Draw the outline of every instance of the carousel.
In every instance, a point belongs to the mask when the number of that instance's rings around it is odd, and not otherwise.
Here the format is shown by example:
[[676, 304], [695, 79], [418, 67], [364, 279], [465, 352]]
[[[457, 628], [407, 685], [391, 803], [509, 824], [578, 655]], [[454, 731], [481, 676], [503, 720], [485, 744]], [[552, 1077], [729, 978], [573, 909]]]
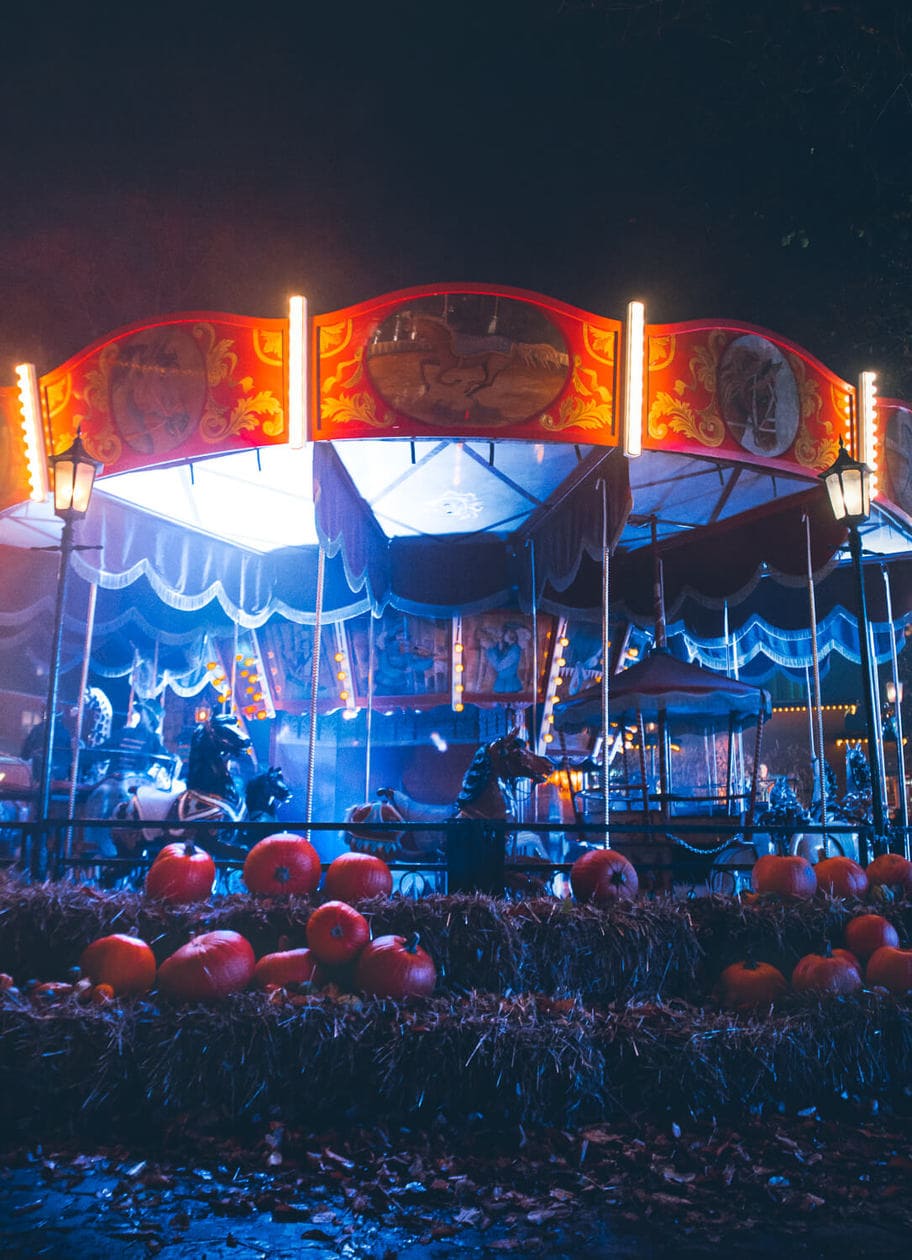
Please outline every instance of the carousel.
[[[741, 735], [744, 714], [731, 710], [725, 752], [703, 722], [716, 700], [686, 701], [671, 681], [668, 702], [622, 708], [653, 646], [680, 668], [712, 668], [717, 698], [747, 687], [759, 733], [770, 706], [755, 687], [772, 676], [805, 683], [811, 798], [826, 792], [822, 687], [832, 655], [872, 661], [875, 678], [896, 671], [907, 601], [909, 410], [877, 397], [868, 374], [854, 387], [782, 337], [731, 322], [648, 325], [638, 302], [620, 322], [526, 293], [462, 286], [404, 291], [343, 311], [310, 317], [303, 299], [293, 299], [287, 321], [202, 313], [172, 316], [114, 334], [43, 377], [22, 364], [17, 387], [0, 391], [7, 460], [0, 531], [9, 581], [2, 614], [4, 810], [10, 818], [131, 816], [152, 823], [224, 812], [228, 821], [289, 819], [314, 828], [326, 860], [359, 836], [327, 825], [360, 808], [382, 827], [372, 835], [388, 858], [441, 856], [435, 833], [394, 832], [395, 823], [453, 818], [474, 751], [518, 727], [542, 763], [491, 810], [525, 827], [525, 853], [565, 859], [601, 816], [624, 844], [623, 827], [666, 824], [674, 813], [753, 824], [762, 759]], [[870, 614], [859, 636], [849, 569], [837, 563], [847, 538], [818, 479], [844, 442], [877, 472], [879, 487], [862, 527]], [[76, 448], [97, 478], [86, 515], [54, 514], [47, 478]], [[207, 758], [194, 740], [211, 743], [211, 717], [233, 716], [246, 751]], [[115, 834], [68, 832], [65, 857], [124, 854]], [[702, 767], [667, 733], [677, 723], [698, 724], [705, 747]], [[28, 734], [47, 712], [53, 688], [53, 737], [22, 760]], [[140, 726], [151, 709], [149, 740], [116, 734]], [[665, 830], [648, 857], [668, 864]], [[711, 828], [696, 844], [708, 851], [725, 839]], [[543, 825], [585, 828], [558, 841]], [[630, 721], [640, 765], [630, 778]], [[598, 747], [586, 794], [578, 781]]]
[[301, 1127], [355, 1116], [390, 1123], [473, 1117], [565, 1127], [646, 1111], [667, 1118], [668, 1099], [686, 1098], [691, 1112], [815, 1106], [858, 1095], [907, 1106], [912, 1017], [908, 1001], [912, 886], [902, 720], [903, 644], [912, 606], [912, 404], [877, 397], [870, 373], [851, 384], [778, 334], [728, 320], [650, 325], [639, 302], [616, 320], [522, 291], [452, 284], [407, 290], [324, 315], [293, 298], [286, 319], [183, 312], [117, 331], [43, 376], [26, 363], [0, 392], [0, 542], [5, 578], [0, 619], [0, 845], [0, 1068], [15, 1085], [0, 1096], [0, 1120], [41, 1135], [169, 1124], [176, 1115], [234, 1128], [270, 1117]]

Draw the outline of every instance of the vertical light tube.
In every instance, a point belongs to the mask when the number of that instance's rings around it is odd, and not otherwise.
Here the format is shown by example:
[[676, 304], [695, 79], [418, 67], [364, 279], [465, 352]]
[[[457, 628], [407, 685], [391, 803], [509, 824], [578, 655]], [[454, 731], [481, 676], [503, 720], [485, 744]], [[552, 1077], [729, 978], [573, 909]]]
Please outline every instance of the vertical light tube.
[[307, 322], [307, 300], [302, 296], [292, 296], [289, 301], [288, 368], [288, 442], [291, 447], [297, 449], [303, 447], [307, 436], [307, 387], [308, 365]]
[[878, 455], [877, 448], [877, 398], [876, 373], [869, 371], [860, 373], [858, 387], [859, 413], [859, 445], [858, 458], [872, 470], [870, 494], [873, 498], [877, 492]]
[[645, 305], [639, 301], [630, 301], [627, 307], [627, 315], [625, 345], [625, 356], [623, 428], [623, 448], [625, 456], [636, 457], [642, 453], [642, 442], [645, 366]]
[[19, 405], [29, 479], [31, 488], [30, 497], [33, 501], [42, 502], [47, 499], [49, 492], [47, 465], [47, 456], [44, 439], [37, 373], [33, 364], [20, 364], [15, 368], [18, 386]]

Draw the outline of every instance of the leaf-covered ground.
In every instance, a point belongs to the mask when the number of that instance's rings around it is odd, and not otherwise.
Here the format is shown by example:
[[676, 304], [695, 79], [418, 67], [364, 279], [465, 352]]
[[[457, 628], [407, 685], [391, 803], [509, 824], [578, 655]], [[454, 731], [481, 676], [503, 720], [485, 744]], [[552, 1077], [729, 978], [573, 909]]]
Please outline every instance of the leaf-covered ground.
[[736, 1127], [703, 1123], [662, 1127], [636, 1120], [567, 1132], [546, 1130], [494, 1133], [479, 1122], [456, 1134], [451, 1128], [394, 1132], [380, 1128], [302, 1134], [273, 1121], [250, 1145], [174, 1125], [163, 1149], [9, 1148], [0, 1157], [0, 1255], [17, 1259], [43, 1256], [82, 1260], [111, 1256], [185, 1258], [314, 1256], [414, 1260], [452, 1255], [578, 1256], [753, 1255], [811, 1256], [904, 1254], [912, 1222], [912, 1130], [897, 1118], [825, 1119], [812, 1112], [797, 1116], [755, 1117]]

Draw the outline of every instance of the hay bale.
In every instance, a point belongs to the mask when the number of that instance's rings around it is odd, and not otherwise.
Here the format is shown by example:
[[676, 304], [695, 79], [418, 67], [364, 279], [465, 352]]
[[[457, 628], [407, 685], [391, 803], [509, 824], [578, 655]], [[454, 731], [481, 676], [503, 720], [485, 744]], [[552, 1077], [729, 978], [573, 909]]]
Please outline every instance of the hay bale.
[[282, 1005], [248, 992], [211, 1005], [182, 1006], [164, 1001], [126, 1000], [105, 1008], [79, 1007], [72, 997], [46, 1007], [0, 995], [0, 1125], [10, 1132], [82, 1134], [108, 1128], [165, 1127], [177, 1117], [234, 1131], [274, 1115], [305, 1128], [359, 1121], [412, 1123], [442, 1118], [458, 1122], [477, 1112], [496, 1122], [562, 1126], [611, 1120], [632, 1113], [653, 1117], [744, 1113], [749, 1108], [827, 1106], [846, 1094], [903, 1106], [912, 1063], [912, 1006], [876, 992], [849, 999], [793, 999], [774, 1015], [744, 1017], [678, 1002], [594, 1009], [572, 1000], [473, 994], [405, 1003], [316, 995]]

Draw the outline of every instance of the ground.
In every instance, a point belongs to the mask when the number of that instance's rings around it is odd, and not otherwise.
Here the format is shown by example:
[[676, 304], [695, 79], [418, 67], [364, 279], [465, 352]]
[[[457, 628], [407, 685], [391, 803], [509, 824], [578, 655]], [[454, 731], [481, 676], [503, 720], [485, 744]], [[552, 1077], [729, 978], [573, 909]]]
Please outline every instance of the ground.
[[179, 1121], [153, 1150], [131, 1139], [130, 1146], [49, 1145], [7, 1148], [0, 1156], [0, 1254], [12, 1260], [39, 1257], [205, 1260], [226, 1257], [343, 1257], [382, 1260], [436, 1260], [447, 1256], [626, 1257], [770, 1256], [903, 1255], [912, 1215], [908, 1199], [912, 1168], [912, 1132], [904, 1118], [850, 1115], [824, 1119], [812, 1110], [802, 1116], [757, 1116], [737, 1125], [704, 1120], [660, 1125], [639, 1120], [569, 1131], [490, 1133], [481, 1120], [457, 1133], [445, 1126], [423, 1131], [349, 1128], [317, 1135], [290, 1131], [274, 1120], [258, 1139], [236, 1140], [184, 1130]]

